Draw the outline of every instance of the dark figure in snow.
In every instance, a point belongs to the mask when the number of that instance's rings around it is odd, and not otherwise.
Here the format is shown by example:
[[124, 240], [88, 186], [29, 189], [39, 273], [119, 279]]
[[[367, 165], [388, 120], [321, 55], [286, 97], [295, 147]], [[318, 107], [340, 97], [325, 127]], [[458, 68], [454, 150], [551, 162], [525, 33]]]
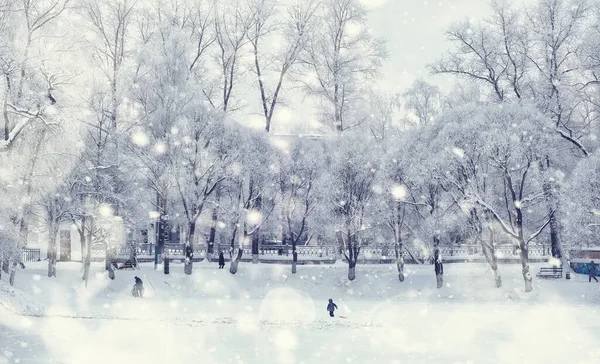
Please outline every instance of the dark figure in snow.
[[327, 306], [327, 310], [329, 311], [330, 317], [334, 317], [334, 310], [338, 308], [336, 304], [334, 303], [332, 299], [329, 299], [329, 302]]
[[590, 283], [593, 278], [597, 283], [598, 281], [595, 275], [596, 275], [596, 269], [597, 269], [595, 264], [594, 261], [591, 261], [591, 266], [590, 270], [588, 274], [589, 274], [589, 280], [588, 280]]
[[222, 250], [219, 254], [219, 261], [218, 259], [219, 265], [219, 269], [223, 269], [225, 265], [225, 260]]
[[441, 288], [443, 285], [443, 265], [441, 257], [439, 253], [439, 249], [436, 249], [434, 253], [434, 264], [437, 283], [437, 288]]
[[143, 281], [139, 278], [140, 277], [135, 276], [135, 283], [132, 289], [132, 294], [134, 297], [138, 297], [142, 298], [144, 293]]

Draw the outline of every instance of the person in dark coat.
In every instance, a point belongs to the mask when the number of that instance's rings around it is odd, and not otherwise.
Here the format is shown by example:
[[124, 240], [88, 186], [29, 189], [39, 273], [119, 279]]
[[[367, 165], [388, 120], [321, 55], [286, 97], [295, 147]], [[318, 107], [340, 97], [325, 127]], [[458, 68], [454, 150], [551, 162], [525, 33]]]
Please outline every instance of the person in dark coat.
[[338, 308], [336, 304], [334, 303], [332, 299], [329, 299], [329, 304], [328, 302], [327, 310], [329, 311], [330, 317], [334, 317], [334, 310]]
[[590, 270], [588, 274], [589, 276], [589, 280], [588, 280], [590, 283], [593, 278], [597, 283], [598, 281], [596, 277], [596, 265], [593, 260], [592, 262], [591, 260], [591, 266]]
[[134, 297], [143, 297], [144, 291], [143, 282], [139, 277], [135, 276], [135, 283], [133, 289], [132, 288], [132, 293]]
[[223, 269], [225, 265], [225, 261], [224, 256], [222, 250], [219, 254], [219, 261], [218, 259], [219, 265], [219, 269]]

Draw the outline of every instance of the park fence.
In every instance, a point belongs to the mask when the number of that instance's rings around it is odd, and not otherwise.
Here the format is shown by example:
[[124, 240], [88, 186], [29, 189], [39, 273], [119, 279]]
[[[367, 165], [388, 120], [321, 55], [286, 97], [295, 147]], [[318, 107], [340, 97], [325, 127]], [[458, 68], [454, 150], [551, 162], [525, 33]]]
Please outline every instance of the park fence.
[[[322, 246], [298, 246], [296, 250], [299, 263], [306, 264], [316, 263], [323, 264], [333, 264], [338, 259], [345, 260], [339, 246], [329, 245]], [[481, 245], [461, 245], [459, 246], [440, 246], [441, 254], [445, 262], [481, 262], [485, 261]], [[358, 262], [365, 264], [387, 264], [395, 262], [395, 250], [393, 245], [372, 245], [362, 247], [359, 257]], [[259, 261], [266, 263], [292, 263], [292, 247], [288, 245], [264, 245], [259, 248]], [[154, 252], [155, 246], [151, 244], [138, 244], [120, 247], [116, 251], [115, 261], [119, 262], [128, 260], [134, 251], [139, 262], [154, 261]], [[516, 262], [520, 256], [518, 248], [513, 245], [508, 244], [496, 246], [496, 255], [499, 262]], [[406, 264], [417, 263], [425, 263], [431, 258], [431, 252], [410, 247], [403, 255]], [[545, 261], [551, 256], [550, 248], [542, 244], [531, 244], [529, 248], [529, 256], [531, 261]], [[166, 244], [164, 248], [164, 256], [175, 261], [184, 259], [185, 253], [185, 244]], [[91, 251], [91, 257], [93, 261], [103, 261], [107, 255], [104, 245], [96, 244]], [[201, 261], [207, 257], [207, 244], [199, 244], [194, 247], [194, 261]], [[215, 256], [209, 257], [210, 261], [216, 261], [218, 252], [223, 251], [227, 262], [229, 258], [229, 246], [221, 245], [216, 245], [214, 250]], [[242, 261], [251, 261], [252, 251], [250, 247], [245, 247]]]
[[36, 262], [41, 260], [41, 253], [40, 249], [23, 248], [22, 251], [22, 261], [25, 262]]

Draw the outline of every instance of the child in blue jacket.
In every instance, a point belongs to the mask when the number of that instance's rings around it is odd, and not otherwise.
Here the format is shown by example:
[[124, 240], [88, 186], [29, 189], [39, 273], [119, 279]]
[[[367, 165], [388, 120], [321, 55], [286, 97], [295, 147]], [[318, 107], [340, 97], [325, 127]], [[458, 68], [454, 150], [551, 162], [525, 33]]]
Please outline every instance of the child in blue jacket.
[[329, 304], [328, 302], [327, 310], [329, 311], [330, 317], [334, 317], [334, 310], [338, 308], [336, 304], [335, 303], [334, 304], [332, 299], [329, 299]]

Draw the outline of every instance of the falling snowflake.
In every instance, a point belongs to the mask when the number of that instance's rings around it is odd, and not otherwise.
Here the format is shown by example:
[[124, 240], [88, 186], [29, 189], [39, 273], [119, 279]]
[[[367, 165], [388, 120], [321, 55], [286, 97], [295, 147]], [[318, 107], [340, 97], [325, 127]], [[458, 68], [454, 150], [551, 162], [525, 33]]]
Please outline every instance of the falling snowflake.
[[391, 193], [395, 200], [403, 200], [405, 199], [407, 194], [407, 190], [405, 186], [403, 185], [396, 185], [391, 188]]
[[140, 147], [144, 147], [148, 145], [150, 141], [148, 137], [145, 133], [141, 131], [136, 131], [138, 132], [134, 132], [131, 136], [131, 139], [134, 144]]

